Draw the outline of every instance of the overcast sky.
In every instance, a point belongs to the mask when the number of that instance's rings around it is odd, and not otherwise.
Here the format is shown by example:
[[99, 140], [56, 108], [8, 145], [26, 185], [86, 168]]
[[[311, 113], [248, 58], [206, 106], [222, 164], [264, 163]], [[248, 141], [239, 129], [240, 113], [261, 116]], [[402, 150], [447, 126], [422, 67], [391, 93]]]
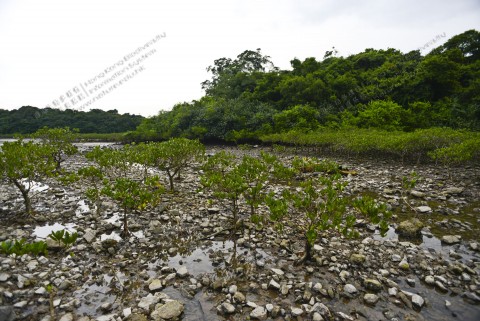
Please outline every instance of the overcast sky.
[[206, 69], [216, 58], [227, 57], [234, 58], [243, 51], [261, 48], [263, 54], [271, 56], [275, 65], [283, 69], [290, 68], [290, 60], [296, 57], [302, 60], [308, 57], [322, 58], [325, 52], [335, 46], [339, 55], [346, 56], [360, 52], [367, 48], [383, 49], [394, 48], [406, 52], [420, 48], [434, 39], [439, 39], [435, 44], [423, 50], [423, 54], [455, 35], [470, 29], [480, 30], [480, 0], [405, 0], [401, 1], [387, 0], [200, 0], [153, 1], [141, 0], [127, 1], [111, 0], [0, 0], [0, 109], [15, 109], [25, 105], [86, 110], [94, 108], [148, 116], [157, 114], [159, 110], [170, 110], [175, 103], [199, 99], [203, 94], [200, 83], [210, 77]]

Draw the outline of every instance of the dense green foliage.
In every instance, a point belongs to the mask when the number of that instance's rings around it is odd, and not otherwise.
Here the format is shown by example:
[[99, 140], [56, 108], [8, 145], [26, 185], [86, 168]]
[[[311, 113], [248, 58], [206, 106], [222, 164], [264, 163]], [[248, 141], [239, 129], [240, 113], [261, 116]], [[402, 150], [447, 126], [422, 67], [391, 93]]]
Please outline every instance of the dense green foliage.
[[57, 165], [52, 156], [54, 150], [51, 146], [31, 141], [25, 141], [21, 139], [11, 142], [6, 142], [1, 146], [0, 155], [0, 181], [4, 181], [17, 187], [23, 197], [26, 211], [28, 214], [32, 214], [31, 195], [39, 181], [46, 177], [54, 176]]
[[78, 128], [80, 133], [118, 133], [133, 130], [140, 124], [143, 118], [142, 116], [126, 114], [118, 114], [118, 110], [113, 110], [105, 111], [97, 109], [93, 109], [87, 112], [67, 109], [63, 110], [51, 108], [40, 108], [28, 106], [24, 106], [16, 110], [6, 110], [0, 109], [0, 134], [30, 134], [46, 126], [51, 128], [62, 127]]
[[67, 127], [63, 128], [53, 128], [43, 127], [34, 133], [31, 137], [37, 139], [41, 141], [43, 145], [48, 145], [51, 149], [51, 155], [53, 159], [56, 164], [56, 169], [57, 171], [61, 169], [61, 164], [65, 159], [66, 156], [70, 156], [75, 154], [78, 152], [78, 148], [73, 144], [77, 137], [76, 134], [79, 130], [71, 130]]
[[325, 129], [306, 133], [297, 131], [293, 131], [263, 136], [262, 140], [269, 143], [285, 143], [296, 146], [304, 146], [328, 153], [347, 156], [389, 156], [401, 160], [420, 161], [435, 160], [447, 165], [469, 161], [480, 161], [480, 133], [448, 128], [441, 128], [419, 129], [412, 132], [390, 131], [374, 129], [366, 129], [351, 128], [339, 130]]
[[15, 254], [17, 256], [21, 256], [25, 254], [33, 255], [35, 256], [46, 255], [48, 254], [46, 242], [40, 241], [29, 243], [23, 238], [23, 239], [10, 241], [11, 240], [4, 241], [0, 243], [0, 253], [3, 253], [7, 255]]
[[212, 73], [212, 78], [201, 84], [207, 94], [196, 102], [176, 104], [170, 112], [160, 112], [158, 116], [143, 120], [135, 132], [130, 133], [130, 139], [147, 140], [163, 140], [172, 137], [198, 138], [204, 141], [230, 141], [234, 142], [257, 141], [262, 136], [292, 132], [303, 134], [322, 129], [369, 129], [404, 132], [411, 132], [435, 127], [478, 131], [480, 127], [480, 33], [475, 30], [469, 30], [450, 39], [424, 56], [417, 50], [406, 53], [391, 48], [386, 50], [367, 49], [363, 52], [346, 57], [338, 57], [328, 51], [321, 61], [311, 56], [303, 61], [295, 58], [291, 62], [291, 70], [280, 70], [274, 66], [269, 57], [261, 54], [260, 49], [242, 52], [236, 59], [224, 58], [217, 59], [207, 70]]

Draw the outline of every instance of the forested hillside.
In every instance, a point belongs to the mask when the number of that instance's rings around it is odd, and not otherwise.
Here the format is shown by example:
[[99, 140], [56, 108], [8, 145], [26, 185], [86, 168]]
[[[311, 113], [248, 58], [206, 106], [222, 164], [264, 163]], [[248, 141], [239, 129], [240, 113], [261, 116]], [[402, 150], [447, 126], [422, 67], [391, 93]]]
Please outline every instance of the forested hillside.
[[433, 127], [445, 127], [475, 131], [480, 130], [480, 33], [475, 30], [469, 30], [452, 38], [426, 55], [417, 50], [405, 53], [395, 49], [367, 49], [360, 53], [346, 57], [337, 56], [336, 50], [327, 51], [322, 58], [311, 57], [302, 61], [296, 58], [291, 61], [291, 70], [281, 70], [274, 65], [269, 56], [263, 55], [260, 50], [245, 51], [233, 59], [224, 57], [216, 60], [208, 69], [213, 77], [201, 83], [206, 95], [199, 100], [175, 105], [171, 111], [161, 112], [155, 117], [145, 119], [132, 135], [134, 139], [152, 139], [159, 140], [177, 137], [197, 138], [207, 141], [232, 141], [239, 142], [259, 139], [268, 135], [291, 132], [304, 133], [320, 130], [340, 130], [356, 128], [373, 128], [377, 130], [410, 132]]
[[97, 109], [93, 109], [87, 112], [67, 109], [62, 111], [58, 109], [48, 108], [41, 109], [36, 107], [25, 106], [15, 110], [8, 111], [0, 109], [0, 134], [30, 134], [45, 126], [52, 128], [57, 127], [63, 127], [78, 128], [80, 133], [119, 133], [134, 130], [141, 122], [143, 118], [142, 116], [127, 114], [118, 114], [118, 110], [113, 110], [105, 111]]

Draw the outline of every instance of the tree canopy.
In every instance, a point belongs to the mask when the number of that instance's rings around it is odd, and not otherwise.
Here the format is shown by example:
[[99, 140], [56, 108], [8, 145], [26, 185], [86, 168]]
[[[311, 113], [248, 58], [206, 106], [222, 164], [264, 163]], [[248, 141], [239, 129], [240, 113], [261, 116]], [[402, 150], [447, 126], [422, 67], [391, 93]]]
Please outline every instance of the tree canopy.
[[254, 140], [263, 135], [284, 132], [294, 129], [307, 132], [322, 127], [334, 128], [357, 127], [410, 131], [433, 127], [480, 130], [480, 33], [474, 29], [453, 37], [426, 55], [417, 50], [405, 53], [395, 49], [366, 49], [362, 52], [346, 57], [338, 56], [335, 49], [326, 52], [322, 60], [311, 56], [303, 60], [292, 58], [290, 70], [281, 70], [274, 66], [269, 56], [262, 54], [260, 49], [244, 51], [234, 59], [224, 57], [217, 59], [207, 69], [213, 76], [201, 84], [206, 94], [201, 99], [177, 104], [172, 110], [144, 120], [132, 135], [138, 139], [167, 139], [171, 137], [199, 138], [203, 140], [238, 141]]

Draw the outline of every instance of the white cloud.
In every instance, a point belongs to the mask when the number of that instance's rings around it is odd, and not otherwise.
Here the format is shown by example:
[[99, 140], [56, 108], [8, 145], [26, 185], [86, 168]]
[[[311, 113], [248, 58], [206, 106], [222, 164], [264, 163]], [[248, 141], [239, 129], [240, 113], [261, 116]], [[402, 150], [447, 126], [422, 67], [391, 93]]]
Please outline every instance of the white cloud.
[[60, 0], [2, 0], [0, 4], [0, 91], [0, 108], [11, 109], [27, 105], [42, 107], [80, 83], [96, 75], [157, 35], [165, 32], [167, 36], [155, 45], [157, 52], [144, 61], [145, 70], [92, 105], [96, 108], [147, 115], [154, 115], [161, 109], [170, 109], [176, 103], [201, 98], [200, 82], [208, 78], [206, 67], [219, 57], [235, 57], [244, 50], [260, 48], [281, 68], [289, 68], [289, 61], [295, 57], [302, 59], [313, 56], [319, 59], [334, 45], [342, 55], [354, 54], [368, 48], [395, 48], [405, 51], [414, 50], [444, 32], [447, 38], [470, 29], [479, 29], [480, 5], [474, 0], [444, 2], [409, 0], [405, 1], [369, 0], [364, 1], [272, 0], [260, 1], [256, 0], [156, 1], [138, 0], [134, 1]]

